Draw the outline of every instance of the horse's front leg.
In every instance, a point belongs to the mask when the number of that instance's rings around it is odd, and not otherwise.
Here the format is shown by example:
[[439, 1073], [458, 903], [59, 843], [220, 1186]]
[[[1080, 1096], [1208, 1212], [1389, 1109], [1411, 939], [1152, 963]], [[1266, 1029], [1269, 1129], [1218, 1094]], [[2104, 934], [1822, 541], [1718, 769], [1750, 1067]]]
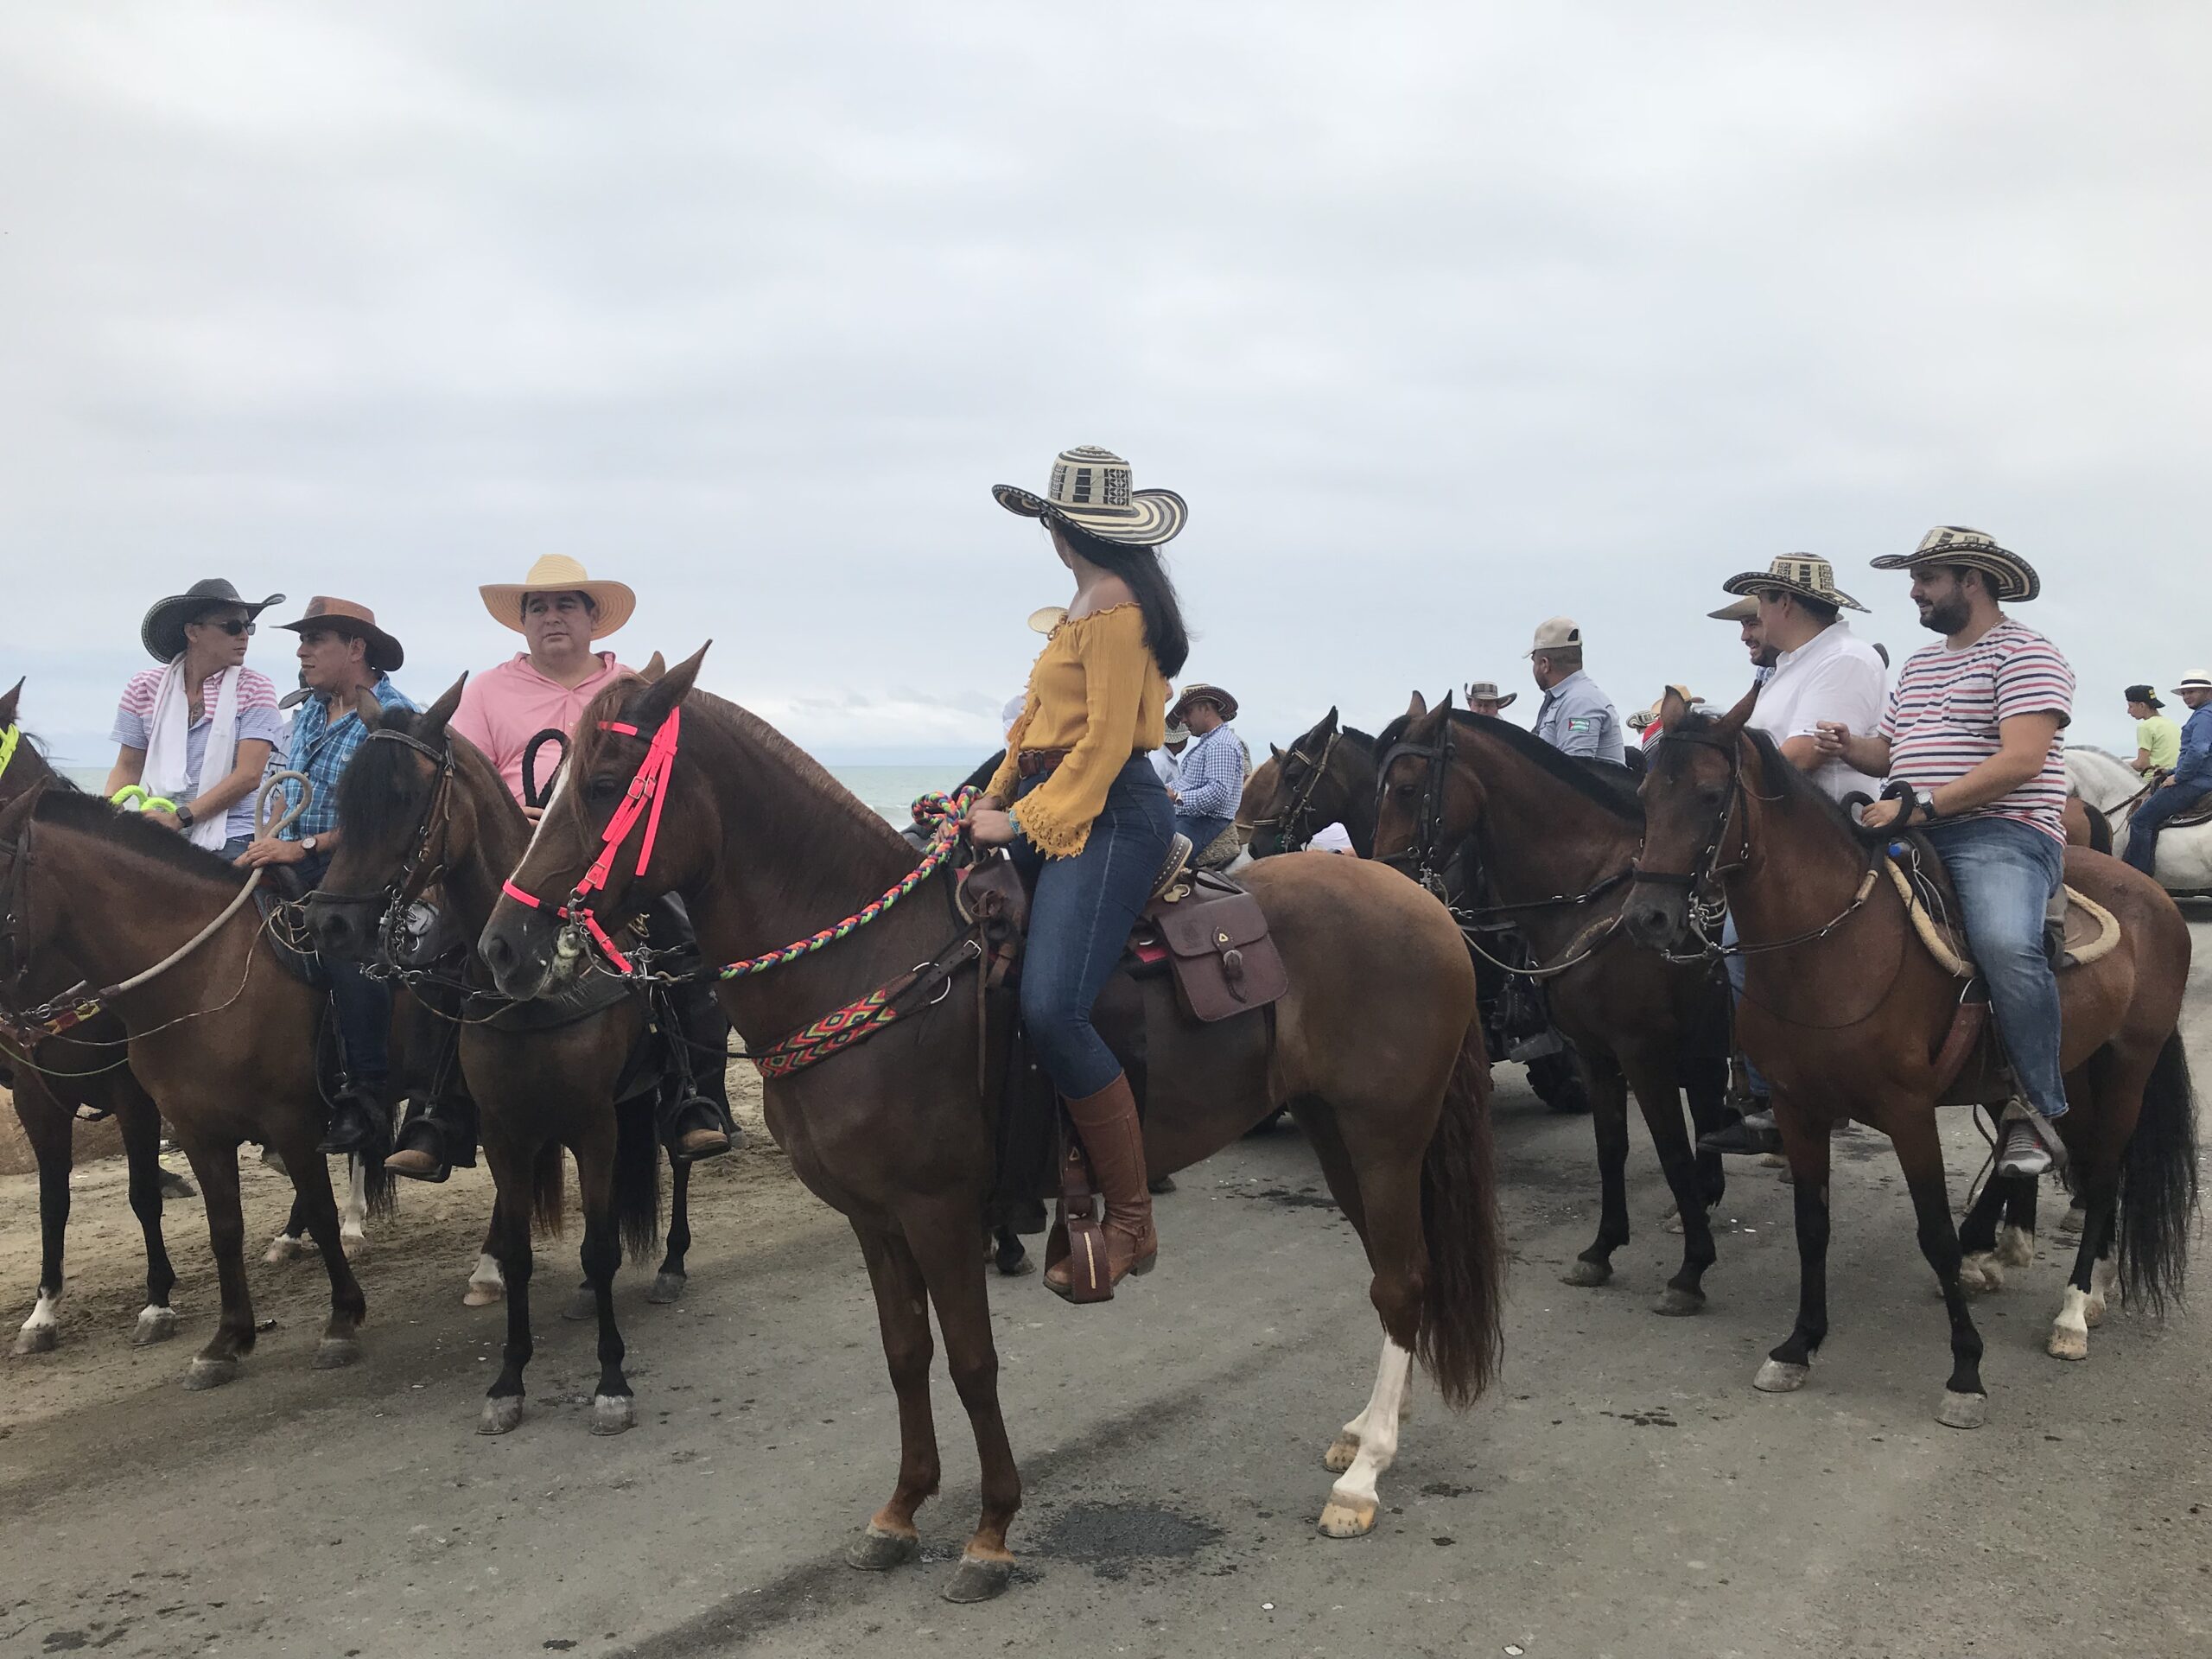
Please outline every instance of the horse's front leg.
[[368, 1211], [366, 1161], [358, 1154], [347, 1155], [349, 1177], [347, 1198], [340, 1217], [340, 1236], [344, 1254], [349, 1261], [360, 1261], [367, 1255], [370, 1243], [365, 1229]]
[[500, 1202], [495, 1192], [495, 1200], [478, 1260], [468, 1278], [462, 1300], [465, 1306], [484, 1306], [502, 1300], [505, 1294], [505, 1283], [501, 1267], [501, 1255], [505, 1247]]
[[870, 1230], [854, 1223], [876, 1300], [881, 1340], [899, 1408], [901, 1448], [898, 1479], [890, 1499], [877, 1511], [846, 1556], [850, 1566], [865, 1570], [884, 1570], [918, 1559], [920, 1545], [913, 1516], [920, 1504], [938, 1491], [941, 1471], [930, 1394], [930, 1372], [934, 1352], [927, 1312], [927, 1287], [912, 1252], [903, 1235]]
[[613, 1199], [617, 1131], [611, 1107], [594, 1122], [576, 1149], [584, 1233], [580, 1258], [597, 1322], [600, 1375], [594, 1393], [591, 1433], [601, 1435], [621, 1433], [635, 1423], [634, 1395], [623, 1369], [626, 1351], [614, 1317], [611, 1286], [621, 1257]]
[[1006, 1543], [1007, 1530], [1020, 1505], [1021, 1488], [997, 1395], [998, 1361], [992, 1333], [984, 1265], [974, 1246], [982, 1208], [979, 1194], [962, 1194], [931, 1204], [914, 1205], [901, 1216], [906, 1238], [937, 1310], [952, 1380], [970, 1420], [979, 1456], [982, 1504], [977, 1524], [963, 1548], [960, 1565], [943, 1592], [947, 1599], [963, 1603], [988, 1599], [1002, 1592], [1010, 1580], [1014, 1559]]
[[1562, 1276], [1563, 1283], [1587, 1288], [1605, 1284], [1612, 1274], [1611, 1258], [1613, 1251], [1629, 1241], [1630, 1231], [1625, 1190], [1625, 1164], [1628, 1150], [1625, 1078], [1612, 1057], [1592, 1052], [1584, 1064], [1601, 1181], [1601, 1217], [1597, 1237]]
[[177, 1332], [177, 1317], [169, 1301], [176, 1277], [165, 1246], [162, 1227], [163, 1194], [159, 1156], [160, 1130], [158, 1112], [143, 1095], [130, 1106], [118, 1106], [116, 1114], [123, 1138], [128, 1167], [130, 1205], [142, 1228], [147, 1263], [146, 1302], [137, 1318], [131, 1338], [133, 1345], [145, 1345], [168, 1338]]
[[1961, 1277], [1962, 1287], [1969, 1293], [1993, 1292], [2003, 1288], [2003, 1266], [1998, 1252], [1998, 1221], [2007, 1207], [2009, 1179], [1993, 1172], [1958, 1226], [1958, 1236], [1962, 1254]]
[[[484, 1135], [484, 1149], [497, 1192], [486, 1250], [496, 1258], [497, 1282], [506, 1306], [506, 1332], [500, 1370], [487, 1392], [476, 1427], [479, 1433], [493, 1435], [510, 1433], [522, 1420], [525, 1392], [524, 1374], [533, 1353], [529, 1292], [534, 1265], [531, 1230], [532, 1179], [536, 1160], [529, 1149], [518, 1149], [494, 1129]], [[478, 1281], [471, 1278], [472, 1297]]]
[[1906, 1179], [1918, 1221], [1918, 1242], [1941, 1286], [1949, 1319], [1954, 1365], [1936, 1414], [1939, 1421], [1958, 1429], [1980, 1427], [1986, 1419], [1987, 1402], [1979, 1369], [1984, 1344], [1971, 1319], [1961, 1279], [1962, 1249], [1953, 1220], [1941, 1148], [1932, 1104], [1910, 1110], [1889, 1126], [1898, 1161]]
[[1813, 1359], [1827, 1332], [1826, 1260], [1829, 1240], [1830, 1139], [1827, 1123], [1810, 1122], [1778, 1086], [1773, 1094], [1775, 1113], [1792, 1175], [1796, 1236], [1800, 1255], [1801, 1282], [1797, 1318], [1790, 1336], [1772, 1351], [1754, 1378], [1754, 1387], [1764, 1392], [1792, 1392], [1804, 1386]]
[[316, 1152], [313, 1129], [308, 1129], [279, 1148], [292, 1178], [308, 1230], [320, 1252], [330, 1280], [332, 1312], [313, 1360], [315, 1369], [333, 1369], [353, 1363], [361, 1357], [358, 1333], [365, 1316], [365, 1300], [350, 1266], [326, 1158]]
[[27, 1071], [19, 1077], [15, 1100], [16, 1112], [36, 1160], [42, 1258], [33, 1310], [18, 1332], [12, 1351], [16, 1357], [52, 1351], [60, 1340], [57, 1308], [64, 1289], [64, 1243], [71, 1205], [70, 1180], [73, 1159], [73, 1123], [71, 1110], [52, 1096], [35, 1074]]
[[1718, 1258], [1706, 1198], [1693, 1146], [1684, 1123], [1681, 1098], [1672, 1065], [1638, 1065], [1632, 1069], [1630, 1082], [1676, 1207], [1684, 1240], [1682, 1263], [1653, 1311], [1670, 1317], [1701, 1313], [1707, 1302], [1701, 1279]]
[[671, 1205], [664, 1237], [664, 1254], [647, 1296], [648, 1302], [664, 1305], [678, 1301], [687, 1286], [686, 1258], [693, 1239], [688, 1219], [688, 1194], [692, 1160], [668, 1156], [671, 1179]]

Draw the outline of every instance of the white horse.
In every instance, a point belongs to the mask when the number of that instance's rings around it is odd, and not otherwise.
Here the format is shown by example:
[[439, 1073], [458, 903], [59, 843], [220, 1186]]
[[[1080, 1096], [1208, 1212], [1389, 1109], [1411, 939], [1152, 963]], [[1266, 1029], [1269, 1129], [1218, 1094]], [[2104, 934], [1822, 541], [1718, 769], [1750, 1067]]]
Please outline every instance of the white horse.
[[[2064, 755], [2069, 787], [2088, 804], [2100, 810], [2112, 823], [2115, 855], [2126, 847], [2128, 810], [2144, 792], [2145, 780], [2125, 761], [2106, 751], [2088, 745], [2069, 745]], [[2177, 894], [2212, 894], [2212, 823], [2180, 828], [2169, 828], [2159, 833], [2156, 877], [2169, 892]]]

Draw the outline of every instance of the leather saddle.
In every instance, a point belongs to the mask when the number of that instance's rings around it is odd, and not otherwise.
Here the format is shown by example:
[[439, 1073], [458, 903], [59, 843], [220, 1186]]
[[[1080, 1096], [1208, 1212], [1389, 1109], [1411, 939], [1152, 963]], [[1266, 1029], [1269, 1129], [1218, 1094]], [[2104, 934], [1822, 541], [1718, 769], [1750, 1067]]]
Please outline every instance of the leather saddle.
[[2212, 793], [2208, 793], [2196, 804], [2166, 821], [2161, 829], [2167, 830], [2193, 827], [2212, 821]]
[[[1172, 975], [1182, 1010], [1194, 1020], [1209, 1023], [1268, 1007], [1288, 989], [1287, 973], [1256, 897], [1225, 874], [1192, 868], [1189, 837], [1176, 835], [1153, 885], [1152, 894], [1133, 933], [1122, 967], [1139, 978], [1151, 976], [1164, 966]], [[997, 857], [963, 872], [960, 898], [967, 912], [1006, 937], [1005, 955], [1010, 957], [1027, 931], [1032, 887], [1011, 860]]]

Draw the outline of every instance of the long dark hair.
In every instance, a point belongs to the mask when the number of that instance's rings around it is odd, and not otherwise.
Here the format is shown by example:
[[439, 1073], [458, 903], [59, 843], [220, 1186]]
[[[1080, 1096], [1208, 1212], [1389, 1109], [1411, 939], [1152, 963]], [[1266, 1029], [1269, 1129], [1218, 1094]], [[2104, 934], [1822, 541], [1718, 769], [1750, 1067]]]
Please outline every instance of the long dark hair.
[[1135, 594], [1145, 618], [1146, 642], [1164, 677], [1173, 679], [1181, 672], [1189, 654], [1189, 640], [1175, 588], [1163, 565], [1157, 547], [1116, 543], [1099, 537], [1063, 518], [1050, 519], [1051, 527], [1073, 552], [1124, 580]]

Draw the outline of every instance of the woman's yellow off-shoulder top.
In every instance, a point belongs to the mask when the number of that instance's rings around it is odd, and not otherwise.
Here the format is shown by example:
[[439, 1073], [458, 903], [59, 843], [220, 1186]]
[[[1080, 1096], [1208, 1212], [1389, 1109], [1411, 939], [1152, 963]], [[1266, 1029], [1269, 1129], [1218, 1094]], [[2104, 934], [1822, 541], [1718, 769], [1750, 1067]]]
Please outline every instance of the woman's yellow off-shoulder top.
[[1131, 601], [1056, 626], [1033, 667], [1023, 709], [1010, 731], [1006, 755], [987, 792], [1010, 803], [1020, 781], [1015, 756], [1023, 749], [1064, 749], [1071, 752], [1046, 779], [1013, 805], [1013, 814], [1019, 831], [1049, 858], [1081, 853], [1115, 779], [1133, 754], [1156, 749], [1162, 743], [1168, 686], [1146, 641], [1143, 610]]

